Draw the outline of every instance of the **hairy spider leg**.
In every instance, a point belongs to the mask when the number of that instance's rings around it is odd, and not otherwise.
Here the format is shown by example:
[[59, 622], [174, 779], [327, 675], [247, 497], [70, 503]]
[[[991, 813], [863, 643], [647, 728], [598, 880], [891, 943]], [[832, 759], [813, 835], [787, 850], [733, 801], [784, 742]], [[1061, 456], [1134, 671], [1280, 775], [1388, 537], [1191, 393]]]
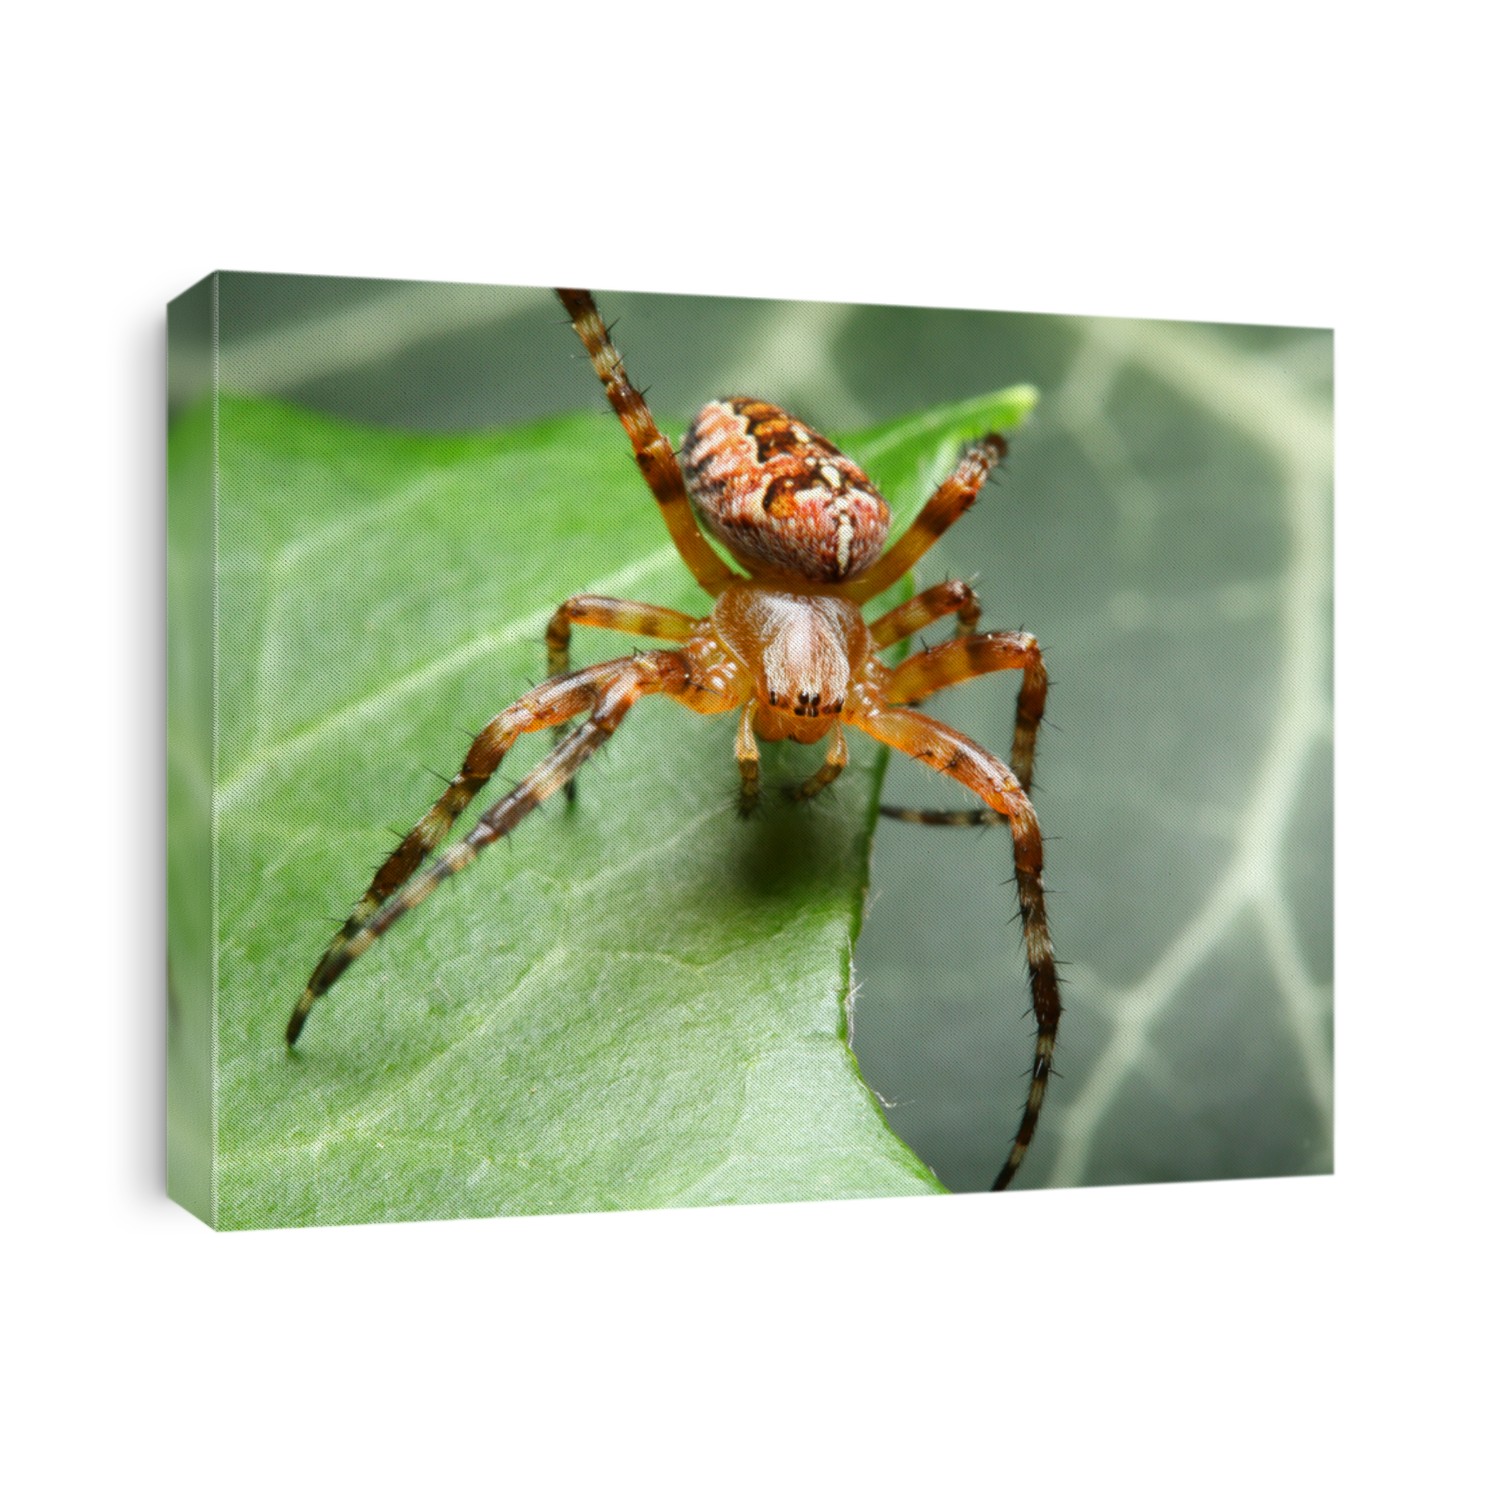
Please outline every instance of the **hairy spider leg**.
[[957, 614], [956, 635], [965, 636], [974, 633], [981, 616], [981, 607], [973, 590], [968, 584], [958, 580], [950, 580], [929, 587], [876, 619], [868, 626], [877, 649], [884, 649], [912, 636], [927, 626], [951, 614]]
[[[753, 698], [744, 705], [736, 735], [735, 754], [741, 777], [738, 811], [741, 817], [749, 818], [758, 806], [761, 790], [760, 753], [753, 727], [759, 701]], [[828, 731], [831, 736], [830, 747], [823, 764], [802, 783], [786, 790], [793, 801], [811, 800], [833, 783], [848, 765], [847, 741], [841, 725], [833, 721]]]
[[[981, 606], [970, 585], [957, 580], [949, 580], [932, 586], [877, 619], [869, 629], [878, 649], [883, 649], [904, 639], [948, 614], [957, 614], [955, 638], [973, 634], [981, 617]], [[906, 810], [894, 809], [884, 815], [895, 816]], [[917, 706], [921, 699], [911, 699], [908, 706]]]
[[571, 626], [578, 625], [601, 628], [654, 639], [684, 642], [690, 638], [699, 623], [695, 618], [677, 610], [653, 604], [588, 594], [568, 598], [553, 615], [546, 630], [549, 678], [565, 675], [570, 667]]
[[1042, 837], [1034, 809], [1014, 772], [996, 757], [955, 730], [910, 708], [874, 705], [859, 708], [850, 721], [877, 740], [929, 765], [967, 787], [1008, 822], [1012, 834], [1016, 880], [1037, 1033], [1029, 1092], [1011, 1151], [992, 1187], [996, 1192], [1005, 1188], [1021, 1165], [1036, 1128], [1050, 1074], [1061, 1010], [1056, 964], [1045, 912]]
[[[553, 615], [546, 629], [548, 676], [554, 678], [567, 674], [570, 669], [571, 626], [575, 624], [608, 629], [655, 639], [684, 642], [690, 638], [698, 621], [681, 611], [648, 603], [584, 594], [568, 598]], [[576, 783], [571, 778], [563, 789], [569, 803], [576, 798]], [[554, 727], [555, 742], [560, 743], [567, 733], [568, 723], [560, 723]]]
[[[562, 679], [545, 682], [491, 720], [474, 740], [461, 767], [442, 796], [381, 866], [370, 886], [316, 966], [290, 1017], [286, 1033], [288, 1046], [295, 1044], [313, 1004], [394, 920], [426, 897], [437, 883], [474, 858], [478, 850], [513, 827], [532, 808], [566, 781], [618, 724], [627, 709], [644, 693], [670, 691], [687, 684], [687, 663], [677, 652], [655, 652], [589, 667]], [[562, 723], [584, 712], [591, 716], [483, 817], [464, 842], [420, 876], [416, 873], [423, 860], [445, 839], [457, 817], [497, 770], [506, 752], [520, 735]]]
[[962, 456], [953, 472], [937, 488], [904, 534], [865, 572], [848, 583], [845, 596], [859, 603], [867, 602], [901, 579], [957, 519], [973, 504], [991, 472], [1008, 451], [1004, 437], [992, 432]]
[[[1048, 679], [1040, 648], [1033, 636], [1025, 632], [989, 632], [979, 635], [958, 638], [913, 656], [893, 670], [888, 701], [911, 706], [941, 689], [990, 672], [1018, 669], [1024, 674], [1017, 698], [1010, 765], [1025, 792], [1030, 793], [1037, 733], [1044, 714]], [[938, 826], [991, 826], [1003, 820], [993, 809], [938, 810], [905, 808], [881, 804], [880, 814], [902, 821]]]
[[995, 631], [953, 639], [915, 654], [893, 669], [888, 689], [888, 702], [909, 705], [936, 692], [983, 675], [1005, 670], [1021, 670], [1022, 679], [1017, 698], [1010, 766], [1024, 790], [1029, 793], [1032, 780], [1037, 733], [1044, 714], [1048, 683], [1045, 664], [1036, 637], [1025, 631]]
[[758, 744], [753, 731], [753, 722], [757, 704], [754, 699], [746, 703], [740, 717], [735, 740], [735, 755], [741, 779], [741, 785], [738, 809], [741, 818], [750, 818], [758, 804], [760, 793], [760, 757]]
[[846, 740], [841, 725], [835, 723], [832, 728], [830, 748], [822, 766], [804, 781], [800, 787], [791, 789], [791, 797], [796, 801], [809, 800], [818, 795], [834, 782], [846, 767], [848, 762], [848, 752]]
[[559, 288], [557, 293], [630, 440], [641, 474], [655, 497], [677, 550], [700, 585], [713, 597], [739, 575], [718, 556], [700, 530], [689, 501], [682, 472], [672, 446], [658, 428], [641, 393], [632, 385], [589, 291]]
[[881, 804], [878, 810], [881, 815], [894, 820], [929, 826], [962, 827], [996, 826], [1006, 821], [1003, 815], [988, 808], [976, 809], [922, 809], [893, 805]]

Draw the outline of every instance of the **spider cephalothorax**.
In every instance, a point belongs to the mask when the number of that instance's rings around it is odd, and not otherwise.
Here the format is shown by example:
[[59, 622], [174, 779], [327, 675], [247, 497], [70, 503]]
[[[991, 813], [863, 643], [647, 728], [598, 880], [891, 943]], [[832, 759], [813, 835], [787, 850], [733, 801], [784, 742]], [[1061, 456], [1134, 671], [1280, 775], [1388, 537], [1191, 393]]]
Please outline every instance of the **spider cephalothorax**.
[[[957, 780], [986, 805], [967, 814], [881, 810], [914, 821], [944, 824], [1006, 822], [1010, 830], [1037, 1034], [1030, 1089], [1013, 1145], [993, 1187], [1005, 1188], [1024, 1158], [1042, 1107], [1061, 1009], [1043, 894], [1041, 833], [1027, 793], [1047, 677], [1036, 639], [1023, 632], [976, 632], [981, 608], [967, 584], [941, 582], [867, 623], [860, 607], [899, 580], [973, 501], [1007, 448], [998, 433], [981, 438], [933, 493], [909, 529], [885, 552], [890, 510], [861, 468], [806, 424], [770, 403], [746, 397], [716, 399], [699, 412], [685, 438], [680, 462], [631, 382], [587, 291], [560, 290], [560, 296], [624, 427], [678, 551], [715, 605], [702, 619], [660, 606], [584, 594], [565, 601], [547, 628], [550, 677], [485, 726], [442, 796], [388, 858], [315, 969], [288, 1022], [287, 1043], [295, 1043], [313, 1003], [391, 925], [571, 779], [641, 696], [660, 692], [700, 714], [736, 713], [741, 812], [753, 810], [760, 793], [758, 741], [830, 742], [824, 763], [794, 794], [809, 799], [832, 783], [848, 762], [844, 726], [853, 727]], [[1010, 766], [956, 731], [911, 707], [944, 687], [1010, 668], [1022, 671]], [[451, 849], [422, 867], [520, 734], [579, 723]], [[576, 624], [604, 627], [677, 645], [569, 671], [571, 628]], [[958, 620], [955, 637], [888, 667], [878, 654], [949, 614]], [[695, 519], [695, 513], [748, 573], [740, 575], [709, 545]]]

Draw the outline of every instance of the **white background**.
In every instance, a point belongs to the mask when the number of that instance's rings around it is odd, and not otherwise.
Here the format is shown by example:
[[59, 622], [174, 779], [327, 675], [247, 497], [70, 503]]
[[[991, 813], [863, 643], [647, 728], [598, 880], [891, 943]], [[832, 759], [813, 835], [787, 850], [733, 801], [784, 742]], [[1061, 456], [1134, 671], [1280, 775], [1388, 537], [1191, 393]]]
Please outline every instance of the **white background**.
[[[6, 193], [8, 984], [6, 1468], [28, 1495], [145, 1487], [166, 1495], [534, 1493], [1020, 1495], [1472, 1494], [1493, 1481], [1493, 1315], [1494, 969], [1490, 954], [1494, 670], [1477, 605], [1495, 561], [1493, 119], [1486, 45], [1467, 6], [1049, 6], [1032, 16], [931, 4], [854, 22], [815, 7], [542, 9], [442, 6], [335, 11], [302, 3], [226, 11], [143, 5], [9, 22]], [[1338, 1176], [1281, 1182], [214, 1237], [161, 1197], [163, 303], [214, 267], [806, 297], [1335, 326], [1338, 369]]]

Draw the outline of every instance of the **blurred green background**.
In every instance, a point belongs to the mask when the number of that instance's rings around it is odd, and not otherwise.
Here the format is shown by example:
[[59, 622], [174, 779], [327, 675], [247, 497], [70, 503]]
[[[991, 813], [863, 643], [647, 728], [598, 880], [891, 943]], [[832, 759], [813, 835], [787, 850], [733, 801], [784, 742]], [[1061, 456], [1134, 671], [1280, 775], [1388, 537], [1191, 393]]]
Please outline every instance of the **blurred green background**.
[[[674, 439], [704, 398], [739, 391], [771, 398], [829, 432], [1026, 381], [1042, 395], [1001, 476], [920, 568], [919, 584], [954, 575], [976, 584], [991, 628], [1027, 627], [1040, 637], [1054, 682], [1033, 791], [1046, 834], [1053, 929], [1066, 980], [1058, 1075], [1019, 1188], [1326, 1172], [1332, 1168], [1332, 835], [1331, 734], [1332, 336], [1328, 331], [617, 293], [595, 288], [633, 377]], [[1019, 1110], [1032, 1047], [1005, 834], [885, 823], [877, 832], [870, 912], [856, 955], [855, 1052], [898, 1132], [955, 1191], [987, 1187]], [[219, 380], [227, 391], [268, 395], [351, 420], [410, 431], [472, 431], [605, 404], [550, 291], [231, 273], [220, 278]], [[1008, 747], [1015, 686], [1006, 677], [961, 686], [928, 707], [1003, 755]], [[963, 806], [963, 795], [917, 765], [892, 763], [886, 799], [922, 806]], [[184, 392], [196, 388], [189, 350], [172, 360]], [[727, 729], [724, 760], [702, 774], [735, 783]], [[559, 577], [558, 600], [581, 585]]]

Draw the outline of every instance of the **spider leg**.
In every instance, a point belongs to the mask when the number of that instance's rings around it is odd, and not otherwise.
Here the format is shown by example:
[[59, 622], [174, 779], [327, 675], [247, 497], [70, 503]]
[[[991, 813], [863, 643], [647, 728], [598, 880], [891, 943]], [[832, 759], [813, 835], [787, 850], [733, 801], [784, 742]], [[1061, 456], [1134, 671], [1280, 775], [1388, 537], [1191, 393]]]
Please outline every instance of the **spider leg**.
[[[869, 627], [877, 649], [883, 649], [909, 637], [928, 625], [949, 614], [958, 614], [954, 638], [973, 635], [981, 616], [981, 609], [977, 596], [968, 584], [954, 579], [928, 588], [880, 617]], [[886, 815], [896, 816], [899, 810], [893, 810]], [[921, 699], [912, 699], [911, 704], [919, 703]]]
[[[686, 684], [687, 662], [676, 652], [656, 652], [600, 664], [540, 685], [490, 721], [473, 742], [462, 767], [440, 799], [381, 866], [373, 882], [315, 968], [288, 1022], [287, 1045], [295, 1044], [313, 1004], [392, 923], [427, 896], [436, 884], [471, 861], [480, 849], [502, 835], [567, 780], [617, 726], [627, 709], [644, 693], [674, 691]], [[445, 838], [457, 816], [495, 772], [508, 749], [521, 734], [549, 727], [585, 712], [591, 716], [483, 817], [463, 842], [420, 875], [416, 873], [423, 859]]]
[[[549, 622], [546, 633], [549, 678], [567, 674], [570, 668], [571, 627], [575, 624], [610, 629], [623, 633], [679, 642], [688, 640], [698, 623], [692, 616], [663, 606], [585, 594], [569, 598], [558, 609]], [[561, 742], [567, 731], [567, 723], [560, 723], [554, 727], [554, 742]], [[576, 796], [576, 783], [570, 779], [563, 790], [570, 803]]]
[[642, 395], [631, 383], [619, 353], [613, 345], [589, 291], [558, 288], [557, 293], [626, 432], [643, 476], [657, 501], [676, 548], [700, 585], [713, 597], [739, 575], [720, 558], [703, 535], [692, 512], [680, 467], [671, 445], [658, 428]]
[[973, 504], [994, 466], [999, 463], [1008, 449], [1004, 437], [993, 432], [964, 454], [952, 474], [939, 485], [905, 533], [865, 572], [846, 586], [846, 596], [862, 604], [900, 580], [958, 518]]
[[981, 610], [976, 594], [968, 584], [957, 580], [951, 580], [931, 586], [873, 621], [868, 627], [877, 649], [884, 649], [915, 634], [927, 626], [950, 614], [958, 614], [956, 636], [973, 634], [980, 620]]
[[840, 725], [836, 723], [833, 727], [830, 749], [823, 765], [798, 788], [793, 788], [790, 793], [795, 801], [809, 800], [818, 795], [834, 782], [846, 767], [848, 760], [847, 742]]
[[1013, 840], [1014, 866], [1037, 1032], [1029, 1093], [1012, 1148], [992, 1187], [1000, 1191], [1012, 1180], [1034, 1135], [1050, 1075], [1061, 1009], [1056, 963], [1045, 913], [1042, 834], [1034, 810], [1016, 775], [993, 755], [955, 730], [909, 708], [890, 705], [858, 709], [848, 720], [876, 739], [959, 781], [1008, 822]]
[[549, 676], [554, 677], [568, 672], [572, 625], [603, 628], [654, 639], [683, 642], [689, 639], [699, 622], [694, 617], [673, 609], [652, 604], [586, 594], [568, 598], [555, 613], [546, 630]]
[[750, 817], [759, 803], [760, 789], [760, 759], [758, 747], [753, 731], [755, 704], [753, 700], [745, 704], [736, 734], [735, 753], [741, 777], [741, 787], [738, 811], [742, 818]]
[[1035, 637], [1026, 632], [998, 631], [957, 638], [915, 654], [893, 669], [887, 692], [888, 702], [908, 705], [945, 688], [993, 672], [1019, 669], [1023, 675], [1018, 693], [1010, 763], [1023, 790], [1029, 792], [1032, 778], [1037, 734], [1044, 713], [1048, 682], [1043, 656]]
[[995, 826], [1006, 821], [1003, 815], [988, 808], [953, 810], [911, 808], [885, 804], [881, 804], [878, 809], [880, 814], [894, 820], [930, 826], [964, 827]]

